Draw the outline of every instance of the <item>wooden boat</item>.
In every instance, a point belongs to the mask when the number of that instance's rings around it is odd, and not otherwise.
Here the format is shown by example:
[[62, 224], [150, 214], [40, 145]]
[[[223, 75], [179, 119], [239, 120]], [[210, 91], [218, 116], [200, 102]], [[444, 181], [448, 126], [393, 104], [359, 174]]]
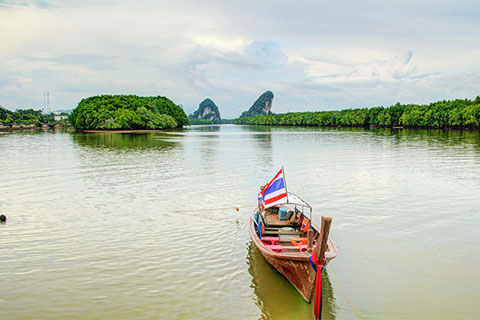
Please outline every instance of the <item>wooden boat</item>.
[[[322, 217], [322, 229], [312, 223], [308, 230], [297, 222], [306, 220], [311, 221], [312, 207], [292, 193], [287, 193], [287, 202], [263, 210], [260, 201], [258, 207], [253, 211], [249, 221], [249, 230], [253, 242], [265, 259], [297, 289], [306, 301], [310, 303], [314, 295], [316, 273], [312, 267], [309, 258], [315, 254], [319, 262], [323, 261], [320, 257], [326, 256], [327, 263], [337, 256], [338, 250], [333, 241], [328, 236], [331, 221], [330, 217]], [[292, 215], [289, 220], [284, 220], [283, 214], [285, 210]], [[307, 244], [299, 245], [300, 241], [294, 238], [303, 238], [302, 242], [306, 240]], [[260, 238], [259, 228], [262, 232], [262, 238]], [[276, 237], [279, 241], [270, 241]], [[306, 210], [310, 211], [307, 217]]]

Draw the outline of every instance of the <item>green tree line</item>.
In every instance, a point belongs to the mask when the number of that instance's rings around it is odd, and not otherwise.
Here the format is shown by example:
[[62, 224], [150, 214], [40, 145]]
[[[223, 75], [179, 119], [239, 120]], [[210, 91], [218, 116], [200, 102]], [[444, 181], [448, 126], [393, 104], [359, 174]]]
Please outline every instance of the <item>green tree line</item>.
[[241, 117], [234, 120], [235, 124], [261, 125], [284, 126], [333, 126], [366, 127], [372, 126], [381, 127], [390, 127], [399, 126], [411, 128], [473, 128], [480, 129], [480, 96], [477, 96], [475, 100], [464, 99], [460, 99], [449, 101], [444, 100], [432, 103], [428, 105], [406, 104], [402, 104], [398, 103], [389, 107], [381, 107], [350, 109], [335, 111], [304, 112], [264, 115], [260, 115], [249, 117]]
[[190, 123], [182, 108], [174, 103], [168, 98], [159, 96], [153, 97], [141, 97], [134, 95], [101, 95], [82, 99], [78, 105], [72, 112], [69, 118], [71, 124], [78, 129], [104, 129], [108, 130], [119, 129], [161, 129], [181, 127]]
[[7, 126], [16, 125], [32, 125], [41, 126], [44, 124], [52, 124], [59, 123], [54, 120], [54, 113], [44, 114], [41, 110], [25, 109], [18, 109], [14, 111], [11, 111], [0, 106], [0, 123]]

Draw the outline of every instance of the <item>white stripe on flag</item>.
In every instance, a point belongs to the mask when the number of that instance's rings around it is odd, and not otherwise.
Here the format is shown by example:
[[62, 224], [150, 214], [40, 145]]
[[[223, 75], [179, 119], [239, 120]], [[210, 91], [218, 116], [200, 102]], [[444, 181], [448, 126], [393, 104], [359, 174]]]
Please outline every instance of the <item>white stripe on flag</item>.
[[286, 198], [288, 197], [285, 197], [281, 199], [267, 205], [264, 205], [264, 207], [265, 209], [270, 207], [275, 206], [279, 204], [285, 204], [286, 202]]
[[272, 198], [284, 193], [286, 193], [285, 187], [281, 189], [277, 190], [269, 194], [265, 195], [264, 200], [265, 198], [265, 201]]

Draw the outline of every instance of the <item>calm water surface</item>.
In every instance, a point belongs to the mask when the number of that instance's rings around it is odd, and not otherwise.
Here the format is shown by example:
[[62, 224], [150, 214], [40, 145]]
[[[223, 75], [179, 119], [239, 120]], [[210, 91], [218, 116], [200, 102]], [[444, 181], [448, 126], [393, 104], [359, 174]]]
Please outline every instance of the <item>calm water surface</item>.
[[249, 239], [247, 219], [256, 201], [257, 190], [284, 165], [289, 190], [298, 194], [313, 206], [317, 223], [321, 214], [333, 216], [331, 235], [339, 247], [339, 256], [331, 262], [324, 284], [324, 319], [358, 319], [343, 298], [333, 278], [334, 274], [348, 298], [367, 319], [479, 319], [480, 315], [480, 138], [479, 132], [339, 129], [294, 129], [224, 125], [195, 127], [179, 132], [145, 134], [46, 132], [0, 133], [0, 212], [8, 215], [8, 223], [0, 225], [0, 319], [311, 319], [314, 311], [284, 278], [268, 265]]

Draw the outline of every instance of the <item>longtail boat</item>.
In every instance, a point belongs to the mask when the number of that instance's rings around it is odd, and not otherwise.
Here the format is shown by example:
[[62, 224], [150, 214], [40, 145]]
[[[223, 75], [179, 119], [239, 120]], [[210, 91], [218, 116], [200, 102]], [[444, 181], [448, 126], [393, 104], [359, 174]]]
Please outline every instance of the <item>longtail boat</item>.
[[253, 242], [265, 259], [293, 285], [308, 303], [312, 302], [317, 279], [317, 275], [310, 260], [327, 263], [337, 256], [338, 250], [334, 242], [328, 237], [331, 221], [330, 217], [322, 217], [322, 224], [321, 229], [312, 222], [312, 207], [299, 197], [287, 191], [282, 168], [271, 182], [262, 187], [258, 199], [258, 205], [252, 213], [249, 220], [249, 230]]

